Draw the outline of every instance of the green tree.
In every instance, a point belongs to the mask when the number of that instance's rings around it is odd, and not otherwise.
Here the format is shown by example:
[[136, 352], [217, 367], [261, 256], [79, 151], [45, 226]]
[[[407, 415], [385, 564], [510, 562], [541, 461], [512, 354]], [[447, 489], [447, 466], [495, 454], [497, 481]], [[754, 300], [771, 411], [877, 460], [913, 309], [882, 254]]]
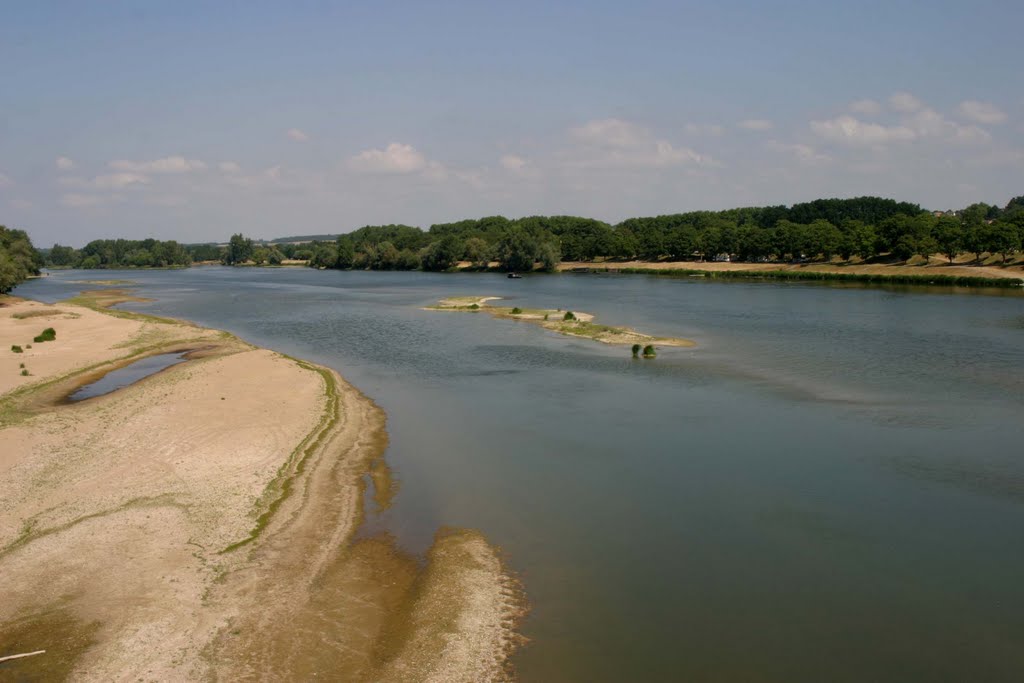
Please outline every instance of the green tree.
[[986, 225], [982, 232], [984, 241], [986, 246], [985, 250], [991, 253], [997, 253], [1002, 256], [1003, 264], [1008, 261], [1009, 254], [1016, 252], [1021, 248], [1021, 234], [1016, 225], [1002, 221], [994, 221], [990, 225]]
[[521, 271], [531, 271], [536, 260], [538, 246], [536, 242], [526, 231], [519, 227], [512, 227], [507, 230], [499, 241], [496, 247], [497, 259], [503, 269], [510, 272]]
[[231, 236], [222, 260], [225, 265], [235, 265], [244, 263], [248, 261], [253, 257], [254, 247], [252, 240], [243, 236], [243, 234], [239, 233]]
[[472, 237], [466, 240], [464, 248], [464, 258], [472, 263], [474, 267], [481, 268], [488, 266], [490, 256], [490, 247], [484, 239], [477, 237]]
[[454, 267], [460, 259], [465, 249], [462, 240], [454, 234], [449, 234], [430, 245], [421, 253], [422, 269], [430, 271], [445, 271]]
[[952, 217], [942, 216], [937, 222], [933, 233], [940, 252], [947, 257], [951, 264], [964, 247], [964, 230], [960, 221]]

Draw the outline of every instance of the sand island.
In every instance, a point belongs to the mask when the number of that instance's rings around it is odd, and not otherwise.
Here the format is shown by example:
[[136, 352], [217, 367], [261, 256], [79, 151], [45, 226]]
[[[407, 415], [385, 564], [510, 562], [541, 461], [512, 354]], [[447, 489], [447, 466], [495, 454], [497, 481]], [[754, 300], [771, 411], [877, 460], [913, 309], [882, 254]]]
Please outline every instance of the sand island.
[[[29, 655], [0, 662], [0, 674], [35, 680], [264, 680], [483, 681], [509, 678], [508, 657], [522, 639], [514, 632], [524, 606], [518, 583], [480, 532], [462, 529], [440, 529], [425, 561], [402, 552], [388, 536], [356, 537], [369, 487], [378, 507], [386, 507], [394, 490], [383, 454], [387, 439], [384, 413], [335, 371], [253, 346], [223, 331], [104, 307], [135, 298], [128, 290], [100, 290], [54, 306], [0, 296], [0, 559], [4, 587], [0, 607], [0, 656]], [[184, 361], [108, 394], [73, 403], [65, 399], [78, 388], [142, 358], [171, 352], [183, 354]], [[51, 341], [32, 343], [44, 327], [55, 331]]]
[[493, 306], [488, 302], [502, 299], [494, 296], [464, 296], [443, 299], [425, 310], [467, 312], [485, 312], [496, 318], [516, 320], [534, 324], [566, 336], [581, 337], [608, 344], [619, 345], [651, 345], [665, 347], [692, 347], [697, 345], [690, 339], [651, 336], [626, 327], [609, 326], [593, 322], [594, 316], [588, 313], [559, 309], [541, 309]]

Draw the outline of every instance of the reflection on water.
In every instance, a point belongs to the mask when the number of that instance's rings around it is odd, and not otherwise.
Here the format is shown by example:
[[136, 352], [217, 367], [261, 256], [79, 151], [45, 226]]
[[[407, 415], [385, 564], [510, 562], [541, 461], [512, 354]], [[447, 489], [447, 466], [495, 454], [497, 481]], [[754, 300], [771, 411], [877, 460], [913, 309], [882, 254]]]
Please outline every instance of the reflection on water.
[[[721, 680], [850, 681], [963, 680], [1015, 681], [1024, 667], [1024, 496], [1024, 419], [1024, 327], [1024, 295], [966, 296], [913, 288], [883, 290], [798, 283], [723, 282], [632, 276], [550, 276], [511, 280], [488, 274], [345, 273], [304, 270], [204, 268], [130, 275], [155, 303], [130, 307], [230, 330], [247, 340], [335, 367], [388, 411], [388, 461], [401, 485], [390, 507], [368, 503], [369, 532], [388, 532], [403, 551], [422, 553], [442, 524], [478, 528], [506, 551], [511, 567], [520, 572], [534, 609], [524, 627], [532, 642], [516, 659], [524, 681]], [[461, 295], [504, 295], [509, 305], [580, 310], [651, 334], [696, 339], [696, 349], [664, 349], [654, 361], [633, 362], [628, 348], [611, 347], [485, 316], [440, 314], [419, 310], [441, 298]], [[19, 287], [18, 294], [53, 300], [77, 291], [82, 274], [61, 273]]]

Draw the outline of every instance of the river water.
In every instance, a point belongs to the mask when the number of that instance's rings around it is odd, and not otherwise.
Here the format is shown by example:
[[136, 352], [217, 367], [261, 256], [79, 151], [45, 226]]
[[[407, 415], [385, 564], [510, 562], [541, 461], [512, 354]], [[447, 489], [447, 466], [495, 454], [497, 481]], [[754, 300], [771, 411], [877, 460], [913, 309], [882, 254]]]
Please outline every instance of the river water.
[[[370, 531], [386, 529], [408, 550], [422, 553], [441, 524], [479, 528], [502, 550], [525, 586], [532, 610], [522, 628], [531, 641], [514, 659], [523, 681], [1020, 681], [1024, 671], [1024, 295], [972, 294], [920, 288], [874, 289], [795, 283], [724, 282], [617, 275], [536, 276], [513, 281], [491, 274], [383, 273], [207, 267], [184, 270], [118, 273], [156, 301], [130, 307], [228, 330], [254, 343], [334, 367], [386, 409], [391, 440], [387, 457], [401, 485], [393, 507], [368, 521]], [[420, 308], [456, 295], [504, 295], [512, 305], [580, 310], [651, 334], [695, 339], [697, 348], [661, 350], [656, 360], [632, 360], [628, 349], [563, 337], [533, 325], [477, 314], [429, 312]], [[53, 302], [82, 289], [81, 279], [113, 277], [110, 272], [63, 272], [19, 286], [17, 294]]]

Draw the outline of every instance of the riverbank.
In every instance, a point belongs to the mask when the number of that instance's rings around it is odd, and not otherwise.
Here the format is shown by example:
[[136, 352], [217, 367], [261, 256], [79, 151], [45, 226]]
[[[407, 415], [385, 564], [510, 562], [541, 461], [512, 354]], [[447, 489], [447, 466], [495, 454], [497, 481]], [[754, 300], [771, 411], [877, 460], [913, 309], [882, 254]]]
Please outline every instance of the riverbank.
[[661, 275], [702, 275], [708, 277], [735, 278], [755, 278], [789, 280], [842, 280], [881, 284], [912, 284], [993, 287], [1010, 287], [1024, 284], [1024, 264], [1018, 263], [1006, 266], [996, 265], [969, 265], [964, 261], [950, 263], [944, 259], [934, 257], [911, 264], [819, 263], [774, 263], [634, 261], [564, 262], [558, 265], [559, 272], [602, 272], [643, 273]]
[[[486, 540], [475, 532], [455, 530], [439, 535], [426, 563], [402, 553], [387, 536], [355, 540], [366, 494], [385, 507], [394, 488], [383, 455], [387, 439], [383, 411], [331, 370], [255, 347], [217, 330], [102, 307], [133, 295], [109, 290], [52, 306], [8, 297], [0, 301], [0, 477], [0, 571], [5, 585], [0, 607], [0, 657], [45, 649], [45, 654], [0, 663], [0, 674], [84, 680], [246, 678], [308, 679], [312, 675], [350, 680], [498, 680], [507, 676], [506, 659], [520, 641], [513, 630], [522, 612], [522, 594]], [[68, 405], [62, 401], [71, 391], [139, 358], [172, 351], [190, 352], [188, 360], [107, 395]], [[55, 341], [31, 343], [46, 326], [56, 329]]]

